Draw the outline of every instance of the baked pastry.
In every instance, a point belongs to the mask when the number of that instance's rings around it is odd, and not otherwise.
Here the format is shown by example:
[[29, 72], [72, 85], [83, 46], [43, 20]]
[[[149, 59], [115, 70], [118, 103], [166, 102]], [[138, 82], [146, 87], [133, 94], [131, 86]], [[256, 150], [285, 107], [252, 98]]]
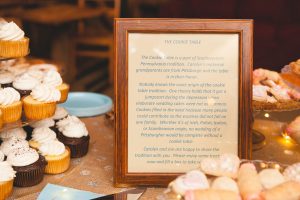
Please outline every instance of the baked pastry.
[[220, 190], [224, 190], [236, 192], [238, 195], [239, 193], [239, 189], [236, 182], [231, 178], [224, 176], [220, 176], [222, 177], [216, 177], [218, 178], [214, 179], [211, 185], [212, 190], [213, 189]]
[[54, 123], [58, 122], [58, 121], [63, 119], [67, 117], [68, 115], [68, 113], [66, 109], [62, 107], [57, 105], [56, 108], [54, 115], [53, 114], [52, 119], [56, 122]]
[[285, 130], [286, 134], [289, 136], [299, 144], [300, 144], [300, 116], [296, 117], [293, 121], [288, 124]]
[[48, 164], [47, 164], [45, 169], [45, 173], [50, 174], [58, 174], [64, 172], [69, 168], [70, 164], [70, 152], [69, 148], [64, 146], [64, 144], [56, 140], [51, 140], [53, 141], [46, 142], [41, 144], [39, 148], [39, 152], [44, 156]]
[[41, 83], [37, 80], [39, 79], [34, 78], [26, 73], [25, 73], [21, 75], [17, 77], [16, 77], [13, 83], [13, 87], [20, 93], [21, 97], [24, 97], [30, 95], [30, 94], [35, 87]]
[[0, 24], [0, 57], [9, 58], [26, 56], [28, 53], [29, 42], [29, 38], [25, 37], [24, 36], [24, 32], [13, 22], [7, 22], [3, 20], [2, 20]]
[[296, 181], [296, 182], [300, 183], [300, 163], [296, 163], [294, 164], [289, 166], [285, 169], [283, 173], [284, 177], [288, 180]]
[[207, 189], [203, 190], [191, 190], [187, 191], [184, 197], [184, 200], [241, 200], [241, 198], [239, 194], [235, 192], [226, 190]]
[[240, 159], [236, 155], [232, 154], [222, 154], [219, 159], [205, 158], [202, 160], [200, 166], [201, 166], [201, 170], [206, 174], [216, 176], [225, 176], [233, 178], [236, 178], [237, 176], [238, 171], [240, 163]]
[[43, 180], [45, 167], [47, 163], [44, 157], [43, 156], [38, 154], [36, 150], [27, 147], [23, 147], [10, 152], [7, 157], [7, 161], [11, 164], [13, 168], [16, 172], [16, 176], [14, 180], [14, 186], [23, 187], [27, 187], [35, 185], [39, 183]]
[[4, 199], [3, 200], [9, 197], [12, 192], [13, 188], [13, 182], [15, 175], [16, 172], [14, 171], [12, 167], [9, 163], [5, 161], [1, 161], [0, 164], [0, 199]]
[[3, 88], [8, 87], [12, 87], [12, 84], [14, 80], [14, 76], [11, 72], [5, 71], [1, 71], [0, 74], [0, 86]]
[[257, 110], [287, 110], [294, 109], [300, 107], [300, 93], [289, 87], [284, 81], [281, 76], [277, 72], [259, 68], [253, 71], [253, 108]]
[[19, 138], [13, 137], [10, 138], [4, 141], [3, 142], [0, 147], [0, 149], [6, 156], [12, 151], [19, 148], [25, 147], [29, 147], [29, 145], [27, 141]]
[[260, 174], [258, 174], [263, 187], [266, 189], [269, 189], [278, 185], [286, 181], [285, 180], [284, 176], [278, 171], [280, 170], [274, 169], [263, 169], [263, 170], [258, 173]]
[[87, 154], [89, 146], [89, 143], [90, 137], [84, 123], [80, 121], [77, 117], [73, 116], [68, 116], [67, 118], [63, 119], [56, 123], [57, 129], [58, 129], [57, 134], [57, 139], [70, 148], [71, 152], [71, 158], [78, 158], [83, 156]]
[[43, 80], [43, 84], [46, 84], [55, 87], [59, 90], [61, 94], [61, 99], [60, 97], [59, 103], [62, 103], [66, 101], [68, 95], [69, 89], [69, 85], [65, 83], [63, 83], [63, 81], [59, 73], [56, 71], [51, 70], [46, 73]]
[[32, 137], [30, 141], [29, 142], [30, 147], [34, 148], [34, 149], [38, 150], [42, 144], [51, 142], [52, 141], [56, 140], [56, 133], [54, 131], [47, 127], [38, 127], [40, 128], [35, 128], [32, 133]]
[[24, 108], [24, 112], [27, 119], [38, 120], [51, 117], [55, 112], [56, 106], [56, 102], [59, 101], [60, 97], [60, 92], [56, 89], [47, 85], [43, 84], [37, 86], [32, 90], [31, 94], [23, 99]]
[[261, 194], [264, 200], [299, 200], [300, 198], [300, 183], [298, 182], [293, 181], [289, 181], [278, 185], [268, 190], [263, 191]]
[[184, 196], [185, 192], [189, 190], [203, 189], [207, 189], [209, 188], [209, 184], [206, 175], [202, 172], [198, 170], [195, 170], [188, 172], [185, 174], [178, 177], [173, 181], [169, 184], [169, 187], [177, 194]]
[[238, 185], [240, 193], [243, 199], [250, 200], [250, 199], [254, 199], [258, 200], [261, 199], [260, 192], [261, 192], [263, 188], [261, 183], [257, 172], [255, 166], [251, 163], [246, 163], [241, 165], [238, 174]]
[[15, 129], [10, 129], [3, 131], [0, 133], [0, 137], [2, 141], [6, 141], [13, 137], [18, 138], [22, 140], [26, 140], [27, 136], [27, 134], [23, 128], [13, 128]]
[[22, 110], [22, 103], [20, 100], [20, 96], [18, 92], [14, 89], [10, 87], [7, 88], [1, 89], [0, 90], [0, 108], [2, 111], [3, 117], [3, 121], [4, 123], [8, 123], [17, 121], [21, 118]]

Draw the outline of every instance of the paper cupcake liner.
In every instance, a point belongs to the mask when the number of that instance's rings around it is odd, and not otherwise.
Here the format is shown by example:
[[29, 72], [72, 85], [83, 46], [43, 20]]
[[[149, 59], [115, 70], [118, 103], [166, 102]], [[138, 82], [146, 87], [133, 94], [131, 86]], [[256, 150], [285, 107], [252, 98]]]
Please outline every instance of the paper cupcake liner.
[[29, 38], [25, 37], [23, 39], [15, 41], [5, 40], [0, 40], [0, 57], [9, 58], [19, 57], [23, 57], [27, 55], [29, 51], [28, 52], [29, 42]]
[[66, 149], [67, 153], [62, 157], [56, 156], [58, 157], [57, 161], [56, 159], [47, 159], [47, 155], [46, 158], [46, 159], [48, 163], [45, 169], [45, 173], [48, 174], [57, 174], [65, 172], [69, 167], [70, 165], [70, 151], [68, 147], [66, 147]]
[[63, 103], [67, 100], [69, 91], [70, 88], [68, 84], [64, 83], [62, 85], [57, 87], [57, 88], [60, 92], [61, 93], [61, 97], [58, 103]]
[[29, 98], [27, 97], [26, 97], [23, 102], [24, 102], [24, 112], [27, 119], [36, 120], [40, 120], [42, 119], [52, 117], [55, 112], [56, 106], [56, 102], [46, 103], [33, 104], [26, 102], [26, 98]]
[[32, 164], [28, 166], [21, 167], [17, 167], [13, 166], [13, 167], [16, 172], [16, 177], [15, 177], [13, 185], [15, 186], [22, 187], [26, 187], [33, 186], [38, 184], [43, 180], [46, 163], [46, 161], [44, 157], [40, 155], [39, 160]]
[[78, 158], [82, 157], [86, 155], [88, 151], [89, 145], [90, 136], [89, 135], [81, 138], [69, 138], [64, 136], [61, 132], [57, 132], [57, 136], [58, 140], [64, 144], [68, 147], [70, 148], [71, 152], [71, 158]]
[[0, 108], [2, 112], [3, 123], [9, 123], [17, 121], [21, 118], [22, 110], [22, 104], [21, 100], [10, 105], [4, 106], [0, 106]]
[[0, 182], [0, 200], [3, 200], [10, 196], [12, 192], [13, 188], [13, 178], [12, 180], [3, 182]]
[[3, 115], [1, 109], [0, 110], [0, 130], [3, 126]]

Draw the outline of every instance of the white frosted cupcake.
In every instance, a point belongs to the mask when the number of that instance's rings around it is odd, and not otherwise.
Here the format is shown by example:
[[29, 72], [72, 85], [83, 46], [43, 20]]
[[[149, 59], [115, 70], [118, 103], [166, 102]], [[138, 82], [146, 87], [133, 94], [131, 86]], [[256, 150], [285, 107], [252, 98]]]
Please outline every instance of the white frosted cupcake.
[[55, 126], [55, 121], [51, 118], [47, 118], [40, 120], [30, 124], [31, 127], [34, 128], [46, 127], [51, 128]]
[[35, 78], [31, 76], [26, 73], [25, 73], [21, 75], [17, 77], [16, 77], [13, 83], [13, 87], [20, 93], [21, 97], [24, 97], [29, 95], [34, 87], [41, 83]]
[[58, 67], [55, 65], [47, 63], [42, 63], [40, 64], [34, 64], [29, 67], [29, 70], [37, 70], [42, 72], [46, 72], [45, 73], [49, 71], [58, 71]]
[[29, 142], [29, 144], [32, 148], [37, 149], [39, 149], [42, 144], [51, 142], [52, 141], [56, 140], [56, 133], [54, 131], [47, 127], [39, 127], [34, 129], [32, 134], [32, 138]]
[[13, 137], [20, 138], [18, 139], [25, 140], [27, 136], [27, 135], [24, 129], [22, 128], [13, 128], [15, 129], [11, 129], [4, 131], [3, 130], [0, 134], [0, 137], [2, 141], [5, 141]]
[[68, 115], [68, 113], [66, 109], [62, 107], [57, 105], [56, 108], [55, 113], [52, 118], [55, 122], [59, 122], [58, 121], [63, 119], [67, 117]]
[[70, 152], [69, 148], [66, 148], [64, 144], [56, 140], [51, 140], [53, 141], [46, 142], [41, 144], [39, 148], [39, 152], [44, 156], [45, 156], [46, 160], [48, 163], [45, 169], [45, 173], [50, 174], [58, 174], [64, 172], [69, 168], [70, 164]]
[[20, 95], [14, 88], [8, 87], [7, 88], [1, 89], [0, 90], [0, 108], [2, 112], [2, 116], [3, 120], [4, 123], [8, 123], [17, 121], [21, 118], [22, 110], [22, 103], [20, 100]]
[[11, 72], [5, 71], [4, 72], [0, 72], [0, 84], [2, 88], [8, 87], [12, 87], [12, 84], [14, 80], [14, 76]]
[[40, 120], [46, 118], [52, 117], [55, 112], [56, 106], [56, 102], [60, 100], [60, 93], [56, 88], [43, 84], [37, 86], [32, 90], [31, 94], [23, 99], [24, 109], [24, 111], [26, 118], [36, 120]]
[[1, 20], [0, 27], [0, 57], [10, 58], [17, 57], [22, 57], [27, 55], [28, 53], [29, 42], [29, 38], [25, 37], [24, 31], [23, 31], [13, 22], [6, 22], [5, 20]]
[[11, 139], [6, 140], [1, 144], [0, 149], [3, 153], [7, 156], [10, 152], [19, 148], [27, 147], [28, 149], [29, 145], [28, 142], [25, 140], [19, 138], [13, 137], [9, 138]]
[[0, 152], [0, 162], [4, 161], [5, 157], [4, 153], [1, 151]]
[[56, 123], [57, 127], [57, 137], [59, 141], [60, 141], [70, 148], [71, 152], [71, 156], [72, 158], [76, 158], [81, 157], [87, 154], [88, 150], [90, 137], [84, 123], [80, 121], [77, 117], [73, 116], [69, 116], [65, 118]]
[[16, 173], [13, 169], [11, 165], [6, 161], [2, 161], [1, 163], [0, 161], [0, 199], [5, 199], [10, 196], [11, 192], [12, 194], [13, 186], [13, 181]]
[[68, 95], [69, 89], [69, 85], [65, 83], [64, 84], [60, 74], [56, 71], [51, 70], [46, 73], [43, 79], [43, 84], [46, 84], [52, 86], [56, 88], [60, 91], [61, 95], [59, 102], [60, 103], [62, 103], [66, 101]]
[[23, 147], [10, 152], [7, 157], [7, 161], [13, 166], [13, 168], [16, 172], [16, 176], [14, 180], [14, 186], [22, 187], [26, 187], [35, 185], [39, 183], [43, 180], [45, 167], [47, 163], [44, 157], [38, 154], [36, 150], [27, 147]]

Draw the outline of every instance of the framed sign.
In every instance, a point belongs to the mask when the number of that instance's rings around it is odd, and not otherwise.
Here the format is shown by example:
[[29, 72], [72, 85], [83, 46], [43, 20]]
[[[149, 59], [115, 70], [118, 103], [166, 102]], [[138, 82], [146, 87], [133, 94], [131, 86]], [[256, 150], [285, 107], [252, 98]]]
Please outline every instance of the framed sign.
[[250, 131], [251, 119], [252, 73], [252, 40], [253, 24], [252, 20], [212, 20], [190, 19], [115, 19], [115, 26], [115, 150], [115, 185], [119, 187], [128, 186], [144, 186], [159, 185], [164, 186], [180, 174], [198, 167], [200, 162], [203, 158], [215, 158], [224, 153], [231, 153], [236, 154], [243, 158], [251, 158], [251, 135]]

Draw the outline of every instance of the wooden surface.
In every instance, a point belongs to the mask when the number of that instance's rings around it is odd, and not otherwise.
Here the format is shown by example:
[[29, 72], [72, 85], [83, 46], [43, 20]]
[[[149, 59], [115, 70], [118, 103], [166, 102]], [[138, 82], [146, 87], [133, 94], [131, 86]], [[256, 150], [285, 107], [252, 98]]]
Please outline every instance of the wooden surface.
[[[134, 185], [166, 185], [179, 174], [172, 173], [129, 173], [127, 169], [128, 167], [128, 115], [128, 87], [128, 32], [157, 33], [221, 33], [238, 33], [240, 37], [239, 62], [239, 90], [237, 95], [239, 99], [238, 112], [238, 148], [239, 156], [243, 158], [251, 158], [251, 135], [250, 130], [252, 118], [251, 109], [252, 85], [252, 76], [248, 75], [252, 73], [252, 64], [253, 20], [229, 20], [173, 19], [121, 19], [115, 19], [115, 89], [116, 135], [115, 158], [115, 184], [119, 186]], [[148, 177], [141, 182], [142, 177]]]
[[[122, 191], [125, 188], [115, 188], [113, 185], [114, 139], [114, 132], [113, 123], [109, 121], [103, 116], [84, 118], [80, 118], [86, 125], [91, 137], [90, 145], [88, 154], [84, 157], [79, 159], [72, 159], [70, 169], [63, 174], [55, 175], [45, 175], [43, 182], [35, 186], [22, 188], [14, 187], [13, 193], [9, 200], [31, 200], [36, 199], [43, 188], [47, 183], [51, 183], [101, 194], [109, 194]], [[271, 117], [267, 119], [263, 117], [265, 113], [260, 113], [254, 123], [254, 128], [262, 132], [266, 137], [266, 145], [262, 148], [253, 152], [253, 159], [257, 159], [269, 161], [276, 161], [285, 164], [291, 164], [300, 161], [300, 145], [293, 142], [284, 141], [280, 135], [284, 124], [288, 123], [300, 114], [300, 110], [296, 111], [281, 113], [269, 113]], [[147, 189], [141, 198], [141, 200], [155, 200], [158, 195], [162, 195], [165, 188], [152, 187]]]
[[66, 4], [53, 4], [55, 5], [51, 5], [39, 8], [25, 10], [22, 12], [20, 17], [25, 21], [37, 23], [51, 25], [58, 25], [63, 23], [70, 22], [83, 19], [93, 18], [102, 15], [104, 11], [102, 9], [85, 7], [81, 8], [76, 5]]

